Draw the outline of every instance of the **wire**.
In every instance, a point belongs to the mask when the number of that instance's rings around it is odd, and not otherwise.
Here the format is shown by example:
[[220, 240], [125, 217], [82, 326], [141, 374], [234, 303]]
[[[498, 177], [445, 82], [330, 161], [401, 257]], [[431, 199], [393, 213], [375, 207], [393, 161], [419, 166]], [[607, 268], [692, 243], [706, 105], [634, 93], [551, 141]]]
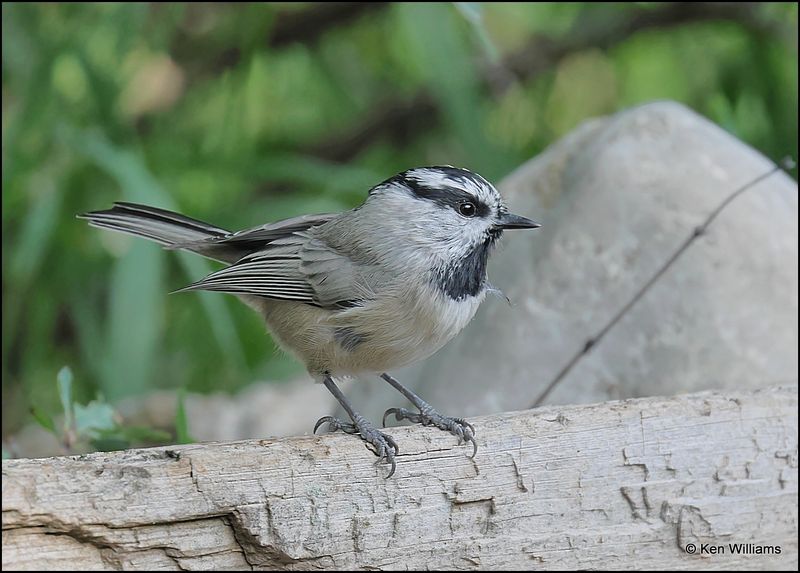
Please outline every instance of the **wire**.
[[739, 196], [759, 183], [781, 170], [790, 170], [795, 167], [795, 162], [789, 157], [785, 157], [771, 169], [748, 182], [736, 190], [724, 200], [710, 213], [702, 224], [694, 228], [691, 234], [658, 270], [612, 318], [595, 336], [589, 338], [582, 347], [557, 374], [535, 401], [531, 404], [531, 408], [540, 406], [547, 397], [580, 360], [584, 356], [589, 353], [622, 318], [648, 291], [697, 239], [706, 233], [707, 229], [724, 209]]

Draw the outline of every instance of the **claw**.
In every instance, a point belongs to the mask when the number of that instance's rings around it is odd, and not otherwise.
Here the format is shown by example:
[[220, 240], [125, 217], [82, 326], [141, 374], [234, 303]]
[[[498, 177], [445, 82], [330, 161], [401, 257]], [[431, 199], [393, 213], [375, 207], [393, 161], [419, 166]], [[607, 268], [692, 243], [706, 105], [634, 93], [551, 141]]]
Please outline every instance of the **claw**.
[[478, 447], [477, 443], [474, 437], [470, 437], [467, 441], [471, 442], [473, 445], [473, 451], [472, 455], [469, 455], [470, 459], [474, 459], [477, 453]]
[[378, 457], [377, 464], [385, 460], [392, 465], [390, 471], [386, 478], [390, 478], [395, 472], [396, 466], [395, 456], [399, 453], [399, 447], [392, 437], [376, 430], [359, 415], [356, 419], [359, 423], [346, 423], [332, 416], [324, 416], [316, 422], [313, 432], [314, 434], [323, 424], [328, 423], [332, 432], [339, 430], [349, 434], [358, 434], [368, 447]]
[[370, 438], [368, 443], [373, 446], [375, 455], [378, 457], [377, 464], [385, 460], [392, 465], [390, 471], [386, 478], [390, 478], [395, 472], [396, 466], [395, 456], [399, 453], [399, 448], [391, 436], [375, 430], [377, 437], [373, 436]]
[[399, 454], [399, 447], [392, 437], [386, 434], [382, 434], [389, 445], [393, 448], [394, 452], [394, 456], [395, 455]]
[[340, 430], [346, 433], [351, 434], [360, 433], [355, 424], [343, 422], [332, 416], [325, 416], [320, 418], [315, 425], [313, 434], [315, 433], [320, 426], [326, 422], [330, 424], [331, 430], [329, 431], [333, 432]]
[[400, 413], [400, 409], [396, 408], [390, 408], [385, 411], [383, 415], [382, 422], [382, 427], [386, 428], [386, 417], [392, 414], [395, 414], [396, 418], [398, 421], [402, 419]]
[[472, 443], [473, 447], [473, 454], [469, 457], [474, 458], [477, 453], [477, 443], [474, 437], [475, 433], [475, 429], [473, 425], [461, 418], [444, 416], [439, 413], [428, 405], [426, 403], [418, 414], [402, 408], [393, 408], [387, 409], [384, 413], [382, 421], [383, 427], [386, 427], [386, 421], [387, 417], [394, 415], [397, 421], [408, 420], [414, 423], [419, 423], [425, 426], [433, 425], [445, 431], [449, 432], [458, 438], [460, 445], [464, 443]]
[[334, 426], [337, 421], [333, 416], [324, 416], [317, 421], [315, 425], [312, 433], [315, 435], [319, 427], [325, 423], [330, 423]]
[[429, 425], [432, 421], [425, 415], [412, 412], [404, 408], [390, 408], [384, 412], [382, 423], [385, 428], [386, 417], [392, 414], [394, 414], [397, 421], [408, 420], [414, 423], [421, 423], [424, 425]]
[[474, 426], [462, 418], [452, 418], [454, 421], [463, 426], [465, 426], [470, 429], [470, 430], [474, 436], [475, 431]]
[[391, 464], [391, 468], [385, 479], [389, 479], [395, 472], [396, 468], [396, 463], [394, 455], [390, 450], [387, 450], [385, 456], [384, 456], [380, 456], [376, 462], [377, 465], [382, 462], [384, 457], [385, 457], [386, 461]]
[[386, 453], [386, 459], [391, 465], [391, 469], [389, 473], [386, 477], [386, 479], [390, 478], [395, 472], [396, 466], [395, 456], [399, 453], [399, 448], [395, 441], [394, 441], [392, 437], [385, 434], [382, 434], [389, 446]]

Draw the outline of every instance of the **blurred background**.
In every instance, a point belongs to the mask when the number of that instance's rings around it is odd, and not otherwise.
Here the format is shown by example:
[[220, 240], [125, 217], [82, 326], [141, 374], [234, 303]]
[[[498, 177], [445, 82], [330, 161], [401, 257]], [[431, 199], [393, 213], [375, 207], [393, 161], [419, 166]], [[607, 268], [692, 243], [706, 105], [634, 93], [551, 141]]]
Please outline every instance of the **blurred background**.
[[466, 166], [496, 181], [587, 119], [660, 98], [681, 101], [775, 160], [797, 153], [797, 5], [793, 3], [330, 3], [2, 4], [3, 316], [2, 359], [3, 455], [25, 455], [14, 442], [19, 430], [34, 420], [57, 436], [68, 450], [190, 440], [180, 399], [170, 428], [132, 427], [120, 417], [116, 404], [160, 390], [233, 393], [259, 380], [277, 385], [304, 375], [301, 366], [277, 350], [256, 314], [231, 297], [212, 293], [167, 295], [215, 268], [199, 258], [170, 253], [143, 241], [90, 228], [74, 214], [108, 207], [115, 200], [142, 202], [176, 210], [225, 228], [238, 229], [303, 213], [346, 209], [360, 203], [371, 186], [408, 167], [440, 163]]

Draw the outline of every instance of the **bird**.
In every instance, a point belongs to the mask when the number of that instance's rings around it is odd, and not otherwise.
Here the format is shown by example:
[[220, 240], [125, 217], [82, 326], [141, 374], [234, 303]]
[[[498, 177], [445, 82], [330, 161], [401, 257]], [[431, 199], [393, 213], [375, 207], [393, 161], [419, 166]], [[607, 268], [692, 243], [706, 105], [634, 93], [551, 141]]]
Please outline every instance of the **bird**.
[[387, 372], [426, 359], [450, 341], [470, 322], [491, 288], [487, 276], [487, 264], [491, 251], [506, 230], [539, 228], [540, 224], [523, 216], [511, 214], [497, 189], [478, 173], [454, 166], [430, 166], [407, 169], [372, 187], [361, 205], [343, 212], [303, 215], [234, 232], [165, 209], [119, 201], [109, 209], [80, 214], [90, 225], [146, 238], [168, 249], [189, 251], [228, 265], [175, 292], [214, 291], [233, 294], [258, 312], [278, 344], [304, 364], [309, 374], [328, 389], [348, 414], [350, 421], [324, 415], [314, 427], [314, 432], [327, 423], [329, 430], [358, 435], [381, 461], [391, 465], [387, 478], [395, 474], [398, 444], [358, 412], [335, 381], [354, 376], [376, 375], [403, 394], [416, 409], [388, 408], [381, 423], [385, 429], [387, 416], [435, 427], [459, 437], [459, 443], [471, 443], [476, 456], [475, 428], [462, 418], [443, 415]]

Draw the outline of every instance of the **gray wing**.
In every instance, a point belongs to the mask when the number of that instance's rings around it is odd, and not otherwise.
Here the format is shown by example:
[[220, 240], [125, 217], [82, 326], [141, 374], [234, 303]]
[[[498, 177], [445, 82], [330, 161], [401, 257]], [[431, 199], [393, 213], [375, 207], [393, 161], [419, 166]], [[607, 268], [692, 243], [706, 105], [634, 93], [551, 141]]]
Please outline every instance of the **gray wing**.
[[373, 297], [376, 277], [380, 276], [372, 266], [354, 264], [350, 258], [336, 251], [313, 233], [306, 231], [298, 231], [290, 235], [272, 240], [266, 248], [249, 254], [233, 264], [181, 290], [204, 290], [260, 296], [274, 299], [298, 301], [329, 309], [341, 309], [359, 305]]
[[362, 305], [366, 302], [375, 298], [375, 292], [386, 279], [385, 273], [380, 273], [378, 267], [372, 264], [354, 263], [352, 258], [333, 248], [320, 237], [310, 239], [304, 246], [301, 255], [302, 262], [300, 269], [305, 281], [314, 292], [314, 303], [324, 308], [339, 309]]
[[288, 237], [297, 232], [304, 231], [312, 227], [324, 224], [336, 217], [336, 214], [319, 214], [317, 215], [305, 215], [279, 221], [240, 231], [194, 241], [176, 242], [168, 247], [174, 249], [184, 249], [197, 252], [207, 256], [228, 262], [238, 261], [243, 257], [264, 249], [278, 239]]

